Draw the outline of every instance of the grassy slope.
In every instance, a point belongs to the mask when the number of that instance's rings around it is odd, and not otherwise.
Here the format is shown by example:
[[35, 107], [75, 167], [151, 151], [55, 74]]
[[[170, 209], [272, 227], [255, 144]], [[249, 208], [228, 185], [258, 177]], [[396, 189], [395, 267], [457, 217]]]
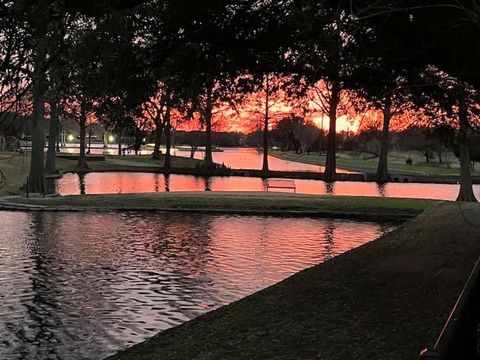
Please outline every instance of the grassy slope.
[[6, 184], [3, 180], [0, 189], [0, 194], [4, 195], [7, 194], [13, 194], [18, 193], [19, 188], [24, 183], [26, 178], [28, 175], [30, 157], [24, 157], [20, 154], [14, 153], [0, 152], [0, 169], [3, 173], [6, 179]]
[[[152, 159], [151, 155], [137, 155], [121, 156], [115, 155], [108, 157], [114, 159], [132, 161], [141, 163], [145, 163], [146, 166], [158, 166], [163, 167], [164, 161], [164, 155], [160, 155], [160, 158], [157, 160]], [[172, 167], [181, 168], [193, 168], [202, 164], [203, 162], [202, 160], [190, 159], [191, 158], [172, 156], [171, 159], [172, 163]]]
[[49, 206], [68, 206], [91, 207], [126, 208], [190, 209], [214, 209], [266, 211], [270, 210], [311, 211], [329, 211], [369, 213], [404, 214], [417, 214], [435, 202], [430, 200], [365, 197], [296, 195], [260, 192], [175, 192], [169, 193], [119, 194], [55, 197], [51, 198], [16, 198], [9, 200], [18, 203], [24, 203]]
[[[392, 172], [420, 175], [459, 175], [459, 171], [458, 162], [454, 156], [451, 155], [447, 158], [452, 159], [450, 168], [433, 161], [428, 164], [424, 162], [425, 160], [419, 152], [404, 152], [392, 151], [389, 155], [389, 170]], [[348, 151], [346, 152], [338, 152], [337, 157], [337, 166], [347, 170], [363, 172], [376, 172], [378, 162], [378, 158], [374, 157], [370, 154], [359, 152]], [[291, 152], [271, 151], [271, 155], [286, 160], [295, 161], [308, 164], [324, 166], [325, 162], [325, 155], [319, 156], [316, 154], [306, 155], [296, 154]], [[405, 161], [409, 157], [413, 159], [413, 165], [407, 165]], [[480, 170], [473, 173], [480, 176]]]
[[435, 341], [480, 252], [480, 205], [464, 205], [462, 216], [456, 204], [448, 204], [435, 209], [387, 236], [319, 265], [301, 272], [272, 287], [187, 323], [161, 333], [146, 342], [110, 358], [112, 360], [231, 359], [313, 359], [334, 360], [355, 359], [359, 360], [386, 359], [394, 360], [415, 359], [421, 349]]

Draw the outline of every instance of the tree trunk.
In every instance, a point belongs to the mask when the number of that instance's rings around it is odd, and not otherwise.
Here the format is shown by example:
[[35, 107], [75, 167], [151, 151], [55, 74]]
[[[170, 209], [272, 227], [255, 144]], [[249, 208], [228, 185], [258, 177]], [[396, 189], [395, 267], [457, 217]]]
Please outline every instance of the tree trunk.
[[88, 136], [88, 149], [87, 153], [90, 154], [91, 154], [91, 145], [92, 131], [91, 127], [89, 127]]
[[118, 133], [117, 139], [118, 137], [117, 153], [118, 155], [122, 155], [122, 143], [121, 145], [122, 138], [121, 133]]
[[80, 146], [79, 157], [77, 165], [77, 168], [82, 169], [89, 169], [89, 167], [86, 161], [86, 120], [87, 122], [86, 115], [86, 111], [83, 103], [79, 106], [81, 107], [80, 112]]
[[62, 128], [60, 122], [61, 121], [58, 121], [57, 134], [56, 151], [56, 152], [60, 152], [61, 151], [62, 141], [62, 132], [63, 134]]
[[50, 103], [50, 116], [49, 131], [48, 146], [45, 169], [47, 173], [57, 173], [56, 164], [56, 153], [58, 141], [59, 120], [57, 104], [56, 100], [52, 100]]
[[329, 129], [327, 141], [327, 147], [326, 162], [324, 176], [326, 182], [331, 182], [335, 180], [336, 170], [336, 132], [337, 110], [340, 100], [340, 89], [338, 85], [334, 82], [332, 85], [330, 102], [329, 103], [329, 111], [328, 115], [329, 119]]
[[160, 157], [160, 151], [161, 139], [163, 131], [163, 127], [159, 118], [158, 118], [156, 119], [155, 120], [155, 127], [156, 125], [155, 132], [155, 139], [154, 150], [152, 154], [152, 158], [155, 159], [159, 159]]
[[391, 104], [388, 99], [385, 104], [383, 111], [383, 125], [381, 142], [378, 166], [377, 168], [376, 181], [381, 184], [389, 181], [388, 164], [389, 137], [389, 128], [391, 120]]
[[207, 94], [205, 114], [205, 124], [206, 128], [205, 137], [205, 158], [204, 156], [205, 164], [205, 168], [210, 169], [214, 167], [213, 163], [212, 150], [212, 142], [211, 138], [212, 132], [212, 114], [213, 110], [212, 97], [212, 88], [207, 89]]
[[459, 137], [460, 166], [460, 190], [457, 199], [459, 201], [476, 202], [477, 200], [474, 194], [473, 189], [470, 165], [469, 143], [468, 136], [468, 129], [469, 125], [467, 105], [465, 99], [462, 99], [459, 109], [460, 130]]
[[168, 173], [170, 171], [171, 167], [171, 156], [170, 151], [171, 153], [171, 111], [169, 106], [167, 106], [165, 116], [165, 126], [166, 146], [166, 150], [164, 162], [164, 171]]
[[37, 193], [45, 193], [45, 187], [44, 149], [45, 144], [44, 131], [45, 95], [45, 79], [46, 57], [46, 39], [38, 37], [37, 41], [34, 68], [32, 77], [33, 89], [33, 103], [32, 126], [32, 146], [31, 161], [28, 182], [28, 192]]
[[267, 73], [266, 77], [265, 88], [265, 109], [263, 125], [263, 130], [262, 134], [263, 142], [262, 140], [263, 146], [263, 157], [262, 172], [265, 177], [267, 176], [269, 171], [268, 156], [268, 148], [269, 146], [268, 141], [269, 119], [270, 85], [269, 80], [269, 76]]
[[473, 192], [472, 179], [470, 165], [470, 156], [469, 151], [468, 142], [461, 141], [459, 145], [461, 174], [460, 172], [460, 190], [456, 201], [460, 201], [477, 202], [476, 198]]

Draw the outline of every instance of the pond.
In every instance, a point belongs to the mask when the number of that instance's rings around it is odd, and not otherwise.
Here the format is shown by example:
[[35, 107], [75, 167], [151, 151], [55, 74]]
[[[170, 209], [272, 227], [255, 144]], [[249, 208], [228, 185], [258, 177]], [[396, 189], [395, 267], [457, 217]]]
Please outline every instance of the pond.
[[[259, 170], [262, 168], [263, 160], [263, 153], [253, 148], [225, 148], [223, 152], [213, 152], [212, 155], [214, 163], [222, 164], [233, 169], [250, 169]], [[323, 172], [325, 168], [321, 166], [305, 164], [298, 162], [284, 160], [271, 156], [268, 157], [269, 165], [269, 169], [273, 171], [295, 171], [318, 172]], [[182, 151], [174, 148], [173, 153], [175, 156], [189, 157], [190, 153], [187, 151]], [[204, 152], [196, 152], [194, 157], [197, 159], [204, 159]], [[337, 173], [353, 173], [349, 171], [341, 169], [337, 169]]]
[[[212, 155], [214, 163], [222, 164], [233, 169], [253, 169], [260, 170], [262, 167], [263, 153], [253, 148], [226, 148], [221, 152], [213, 152]], [[318, 172], [324, 172], [324, 166], [318, 166], [280, 159], [269, 155], [269, 169], [273, 171], [295, 171]], [[116, 155], [118, 151], [115, 146], [111, 146], [105, 150], [97, 144], [91, 150], [91, 154], [103, 154]], [[191, 152], [174, 148], [171, 151], [172, 155], [189, 158]], [[78, 145], [70, 143], [68, 148], [62, 148], [62, 152], [71, 153], [79, 153]], [[204, 159], [205, 153], [201, 151], [197, 151], [194, 156], [195, 159]], [[148, 155], [152, 153], [152, 149], [141, 150], [140, 154], [144, 155]], [[346, 170], [336, 169], [340, 173], [353, 173]], [[162, 152], [165, 152], [164, 147]]]
[[[162, 174], [120, 172], [116, 173], [91, 173], [80, 177], [76, 174], [67, 174], [56, 182], [56, 191], [62, 195], [93, 194], [122, 193], [163, 192], [168, 187], [170, 191], [204, 191], [207, 187], [214, 191], [266, 191], [266, 180], [253, 177], [199, 177], [188, 175], [172, 175], [166, 176]], [[294, 180], [296, 185], [296, 192], [302, 194], [369, 196], [420, 198], [444, 200], [455, 200], [459, 190], [459, 185], [449, 184], [390, 183], [381, 185], [371, 182], [342, 182], [328, 183], [318, 180]], [[480, 185], [474, 185], [474, 192], [480, 199]]]
[[37, 213], [1, 212], [3, 230], [0, 235], [0, 299], [2, 306], [0, 313], [0, 356], [1, 360], [60, 359], [101, 359], [127, 346], [141, 341], [160, 331], [184, 322], [271, 285], [303, 269], [319, 263], [374, 239], [394, 229], [394, 225], [333, 220], [328, 219], [184, 215], [180, 214], [94, 213]]

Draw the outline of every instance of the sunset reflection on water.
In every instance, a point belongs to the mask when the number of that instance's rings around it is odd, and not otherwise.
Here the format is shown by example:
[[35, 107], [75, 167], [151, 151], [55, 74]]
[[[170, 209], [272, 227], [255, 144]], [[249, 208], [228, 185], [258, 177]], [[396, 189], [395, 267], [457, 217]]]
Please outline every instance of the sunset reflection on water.
[[6, 311], [0, 312], [1, 360], [48, 359], [101, 359], [127, 346], [141, 341], [164, 329], [177, 325], [220, 306], [232, 302], [277, 282], [304, 268], [314, 265], [372, 240], [393, 229], [393, 225], [321, 219], [242, 216], [211, 216], [196, 214], [78, 213], [35, 213], [5, 212], [2, 219], [5, 231], [0, 235], [0, 299]]
[[[162, 174], [118, 172], [120, 173], [92, 173], [81, 176], [74, 174], [67, 174], [56, 182], [57, 191], [62, 195], [97, 194], [134, 193], [163, 192], [168, 187], [170, 191], [204, 191], [207, 187], [213, 191], [266, 191], [266, 180], [252, 177], [212, 177], [208, 178], [185, 175], [172, 175], [166, 176]], [[442, 200], [455, 200], [459, 189], [459, 185], [451, 184], [392, 183], [381, 185], [371, 182], [343, 182], [327, 183], [317, 180], [295, 180], [296, 192], [302, 194], [329, 195], [376, 196], [391, 197], [437, 199]], [[474, 192], [480, 197], [480, 186], [474, 184]], [[276, 189], [276, 191], [293, 192], [290, 190]]]
[[[212, 152], [213, 161], [218, 164], [222, 164], [232, 169], [252, 169], [261, 170], [263, 162], [263, 153], [254, 148], [225, 148], [222, 152]], [[295, 171], [318, 172], [323, 172], [325, 167], [321, 166], [305, 164], [300, 162], [284, 160], [271, 156], [268, 157], [269, 165], [269, 169], [273, 171]], [[102, 155], [117, 155], [118, 152], [116, 146], [112, 146], [107, 149], [100, 147], [91, 148], [91, 154]], [[174, 156], [189, 158], [191, 152], [173, 148], [170, 153]], [[62, 151], [71, 154], [78, 154], [79, 148], [74, 144], [69, 144], [70, 147], [62, 149]], [[204, 151], [196, 151], [194, 155], [194, 159], [203, 160], [205, 155]], [[151, 155], [153, 149], [144, 149], [139, 152], [140, 155]], [[336, 170], [340, 173], [351, 173], [353, 172], [341, 169]], [[162, 146], [161, 150], [165, 153], [166, 149]], [[128, 153], [125, 158], [128, 159]]]

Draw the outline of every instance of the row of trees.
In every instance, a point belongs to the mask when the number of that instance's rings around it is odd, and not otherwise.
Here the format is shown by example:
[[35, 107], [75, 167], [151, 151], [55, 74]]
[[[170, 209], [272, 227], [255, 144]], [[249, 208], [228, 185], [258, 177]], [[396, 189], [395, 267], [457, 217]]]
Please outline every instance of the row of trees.
[[[448, 125], [455, 129], [462, 167], [460, 200], [474, 200], [469, 165], [469, 136], [477, 120], [479, 75], [474, 62], [480, 58], [480, 48], [471, 46], [480, 33], [478, 10], [471, 1], [436, 1], [420, 6], [412, 0], [338, 2], [305, 0], [260, 1], [130, 0], [75, 1], [57, 0], [10, 0], [0, 4], [0, 94], [3, 111], [22, 103], [32, 114], [32, 155], [29, 186], [32, 192], [43, 191], [45, 174], [43, 122], [47, 103], [52, 135], [60, 111], [72, 112], [79, 120], [82, 139], [87, 124], [92, 117], [103, 119], [110, 129], [119, 133], [127, 124], [138, 123], [138, 118], [147, 119], [157, 134], [154, 156], [158, 156], [161, 136], [165, 133], [168, 147], [174, 117], [196, 119], [203, 125], [206, 146], [205, 167], [214, 167], [211, 154], [212, 127], [217, 118], [232, 116], [245, 101], [262, 121], [264, 158], [263, 171], [268, 174], [269, 132], [281, 99], [294, 99], [306, 109], [313, 108], [329, 118], [329, 126], [325, 180], [335, 180], [336, 125], [338, 117], [374, 110], [382, 115], [382, 134], [377, 175], [378, 182], [388, 181], [388, 165], [389, 131], [392, 120], [410, 111], [422, 112], [431, 126]], [[54, 150], [47, 152], [47, 170], [54, 170]], [[299, 126], [304, 144], [308, 144], [310, 131]], [[86, 167], [84, 145], [80, 150], [79, 167]], [[164, 168], [171, 167], [168, 149]], [[455, 40], [457, 47], [444, 49]]]

